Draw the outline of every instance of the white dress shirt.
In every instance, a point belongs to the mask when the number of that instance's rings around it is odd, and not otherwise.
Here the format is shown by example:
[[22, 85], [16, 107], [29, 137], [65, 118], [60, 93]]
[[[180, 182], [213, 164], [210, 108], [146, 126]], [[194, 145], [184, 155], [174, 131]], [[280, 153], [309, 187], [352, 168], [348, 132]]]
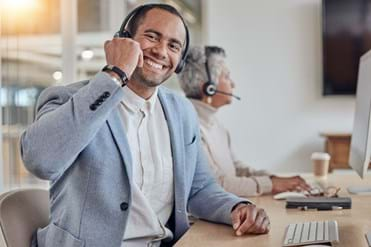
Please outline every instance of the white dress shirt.
[[133, 181], [132, 194], [133, 198], [129, 215], [126, 229], [123, 240], [122, 246], [159, 246], [161, 242], [160, 240], [166, 238], [172, 238], [172, 234], [168, 229], [164, 227], [170, 216], [173, 208], [174, 199], [173, 190], [173, 166], [170, 139], [168, 127], [163, 110], [157, 96], [157, 88], [153, 95], [147, 100], [144, 99], [137, 95], [128, 87], [123, 87], [124, 96], [120, 106], [120, 111], [130, 147], [132, 156], [133, 166]]

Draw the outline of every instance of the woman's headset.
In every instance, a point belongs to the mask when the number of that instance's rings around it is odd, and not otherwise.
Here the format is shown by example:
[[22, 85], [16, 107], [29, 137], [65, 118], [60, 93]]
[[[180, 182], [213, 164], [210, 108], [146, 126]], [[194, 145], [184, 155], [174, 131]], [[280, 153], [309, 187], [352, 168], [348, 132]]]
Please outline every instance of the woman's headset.
[[[145, 9], [152, 9], [157, 7], [161, 9], [172, 8], [174, 8], [170, 5], [164, 4], [145, 4], [147, 5], [142, 5], [136, 8], [130, 12], [124, 20], [118, 32], [115, 33], [114, 37], [127, 38], [132, 38], [132, 36], [128, 30], [126, 30], [127, 27], [131, 20], [136, 17], [139, 13]], [[181, 58], [175, 70], [175, 73], [180, 73], [184, 67], [189, 48], [190, 37], [188, 28], [184, 20], [180, 14], [177, 16], [179, 16], [183, 23], [185, 28], [186, 34], [186, 41], [184, 50], [183, 50]], [[175, 8], [173, 9], [177, 12]]]
[[204, 94], [208, 96], [212, 96], [216, 94], [216, 83], [212, 80], [209, 68], [208, 60], [210, 52], [209, 51], [208, 47], [205, 47], [205, 68], [207, 76], [207, 81], [205, 82], [203, 86], [203, 90]]

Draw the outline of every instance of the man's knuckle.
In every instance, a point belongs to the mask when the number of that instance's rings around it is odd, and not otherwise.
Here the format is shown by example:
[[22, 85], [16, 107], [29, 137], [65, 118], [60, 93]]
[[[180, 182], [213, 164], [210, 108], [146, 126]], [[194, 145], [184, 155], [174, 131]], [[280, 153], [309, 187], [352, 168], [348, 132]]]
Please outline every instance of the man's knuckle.
[[256, 208], [256, 205], [252, 204], [249, 204], [248, 207], [254, 209]]
[[248, 217], [246, 220], [246, 223], [249, 225], [253, 225], [255, 222], [253, 218], [252, 217]]

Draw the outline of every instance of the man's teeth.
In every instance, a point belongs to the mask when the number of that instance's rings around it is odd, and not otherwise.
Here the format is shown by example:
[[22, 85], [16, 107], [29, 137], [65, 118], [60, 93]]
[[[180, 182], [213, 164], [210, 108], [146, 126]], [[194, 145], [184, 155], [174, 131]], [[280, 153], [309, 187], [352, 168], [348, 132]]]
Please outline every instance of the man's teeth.
[[146, 59], [145, 62], [152, 67], [158, 69], [162, 69], [163, 67], [163, 65], [158, 64], [150, 60]]

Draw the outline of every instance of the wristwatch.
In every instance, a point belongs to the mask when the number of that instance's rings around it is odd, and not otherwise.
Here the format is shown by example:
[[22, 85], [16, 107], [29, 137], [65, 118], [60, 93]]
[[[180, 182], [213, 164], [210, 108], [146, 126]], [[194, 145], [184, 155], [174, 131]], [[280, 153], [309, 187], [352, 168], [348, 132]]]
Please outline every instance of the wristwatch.
[[107, 71], [115, 73], [115, 74], [119, 77], [120, 81], [122, 87], [126, 86], [128, 82], [128, 78], [125, 72], [118, 67], [113, 65], [107, 65], [103, 67], [102, 71], [107, 72]]

